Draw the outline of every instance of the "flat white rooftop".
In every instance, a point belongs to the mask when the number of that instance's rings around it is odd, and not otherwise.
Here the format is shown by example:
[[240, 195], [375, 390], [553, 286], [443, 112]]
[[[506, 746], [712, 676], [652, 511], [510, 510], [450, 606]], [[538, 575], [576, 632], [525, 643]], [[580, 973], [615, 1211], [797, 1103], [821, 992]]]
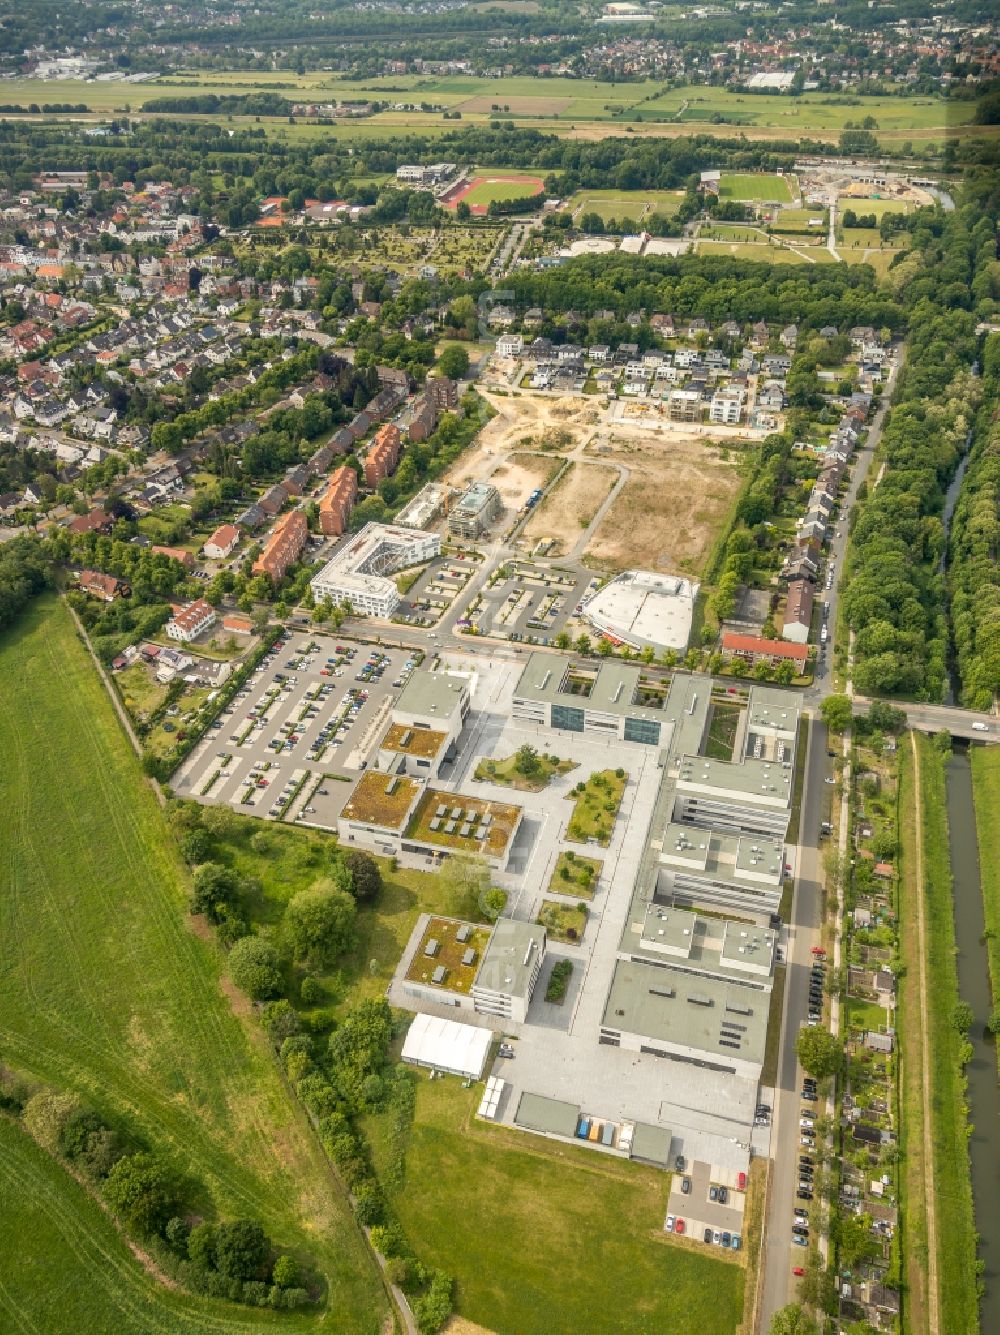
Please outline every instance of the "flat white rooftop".
[[650, 645], [660, 648], [686, 649], [690, 637], [694, 606], [699, 586], [681, 577], [642, 571], [630, 571], [617, 576], [585, 603], [584, 612], [597, 628], [640, 648]]

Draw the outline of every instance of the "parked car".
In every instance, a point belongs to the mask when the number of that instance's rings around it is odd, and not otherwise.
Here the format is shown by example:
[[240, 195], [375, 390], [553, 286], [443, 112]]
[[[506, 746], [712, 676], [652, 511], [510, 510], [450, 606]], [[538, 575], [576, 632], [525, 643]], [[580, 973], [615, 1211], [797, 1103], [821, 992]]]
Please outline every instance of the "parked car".
[[665, 1228], [667, 1232], [674, 1232], [675, 1216], [671, 1214], [668, 1214], [665, 1223]]
[[728, 1199], [728, 1189], [724, 1186], [720, 1186], [718, 1189], [718, 1200], [720, 1204], [725, 1204]]
[[692, 1187], [690, 1178], [684, 1177], [681, 1183], [681, 1190], [683, 1194], [690, 1194]]
[[681, 1235], [685, 1233], [686, 1226], [684, 1218], [678, 1217], [676, 1220], [674, 1230], [675, 1234]]
[[714, 1184], [710, 1186], [709, 1193], [709, 1200], [716, 1203], [719, 1199], [719, 1188]]
[[706, 1244], [711, 1244], [712, 1240], [712, 1228], [705, 1228], [703, 1236], [703, 1239]]

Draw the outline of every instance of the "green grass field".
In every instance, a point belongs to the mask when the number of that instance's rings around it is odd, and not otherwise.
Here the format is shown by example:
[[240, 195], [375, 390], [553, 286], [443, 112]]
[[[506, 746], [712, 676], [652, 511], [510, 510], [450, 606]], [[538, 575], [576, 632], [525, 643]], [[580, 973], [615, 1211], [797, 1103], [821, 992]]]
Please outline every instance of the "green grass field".
[[791, 201], [793, 197], [788, 178], [761, 174], [723, 174], [720, 183], [720, 197], [736, 200], [786, 203]]
[[[902, 849], [899, 909], [903, 966], [896, 1022], [904, 1055], [900, 1097], [904, 1159], [904, 1222], [907, 1254], [925, 1272], [927, 1240], [923, 1195], [927, 1165], [922, 1154], [922, 1073], [916, 1058], [920, 1042], [930, 1044], [931, 1108], [941, 1330], [974, 1330], [977, 1323], [974, 1268], [976, 1249], [962, 1073], [958, 1060], [962, 1039], [950, 1018], [959, 999], [957, 976], [944, 761], [929, 739], [918, 735], [920, 782], [918, 786], [909, 735], [900, 744], [900, 809]], [[914, 1033], [922, 1024], [919, 1003], [915, 895], [924, 895], [926, 964], [929, 1033]], [[916, 824], [919, 820], [923, 836], [923, 884], [917, 876]], [[921, 1328], [914, 1312], [909, 1328]]]
[[[0, 1027], [5, 1061], [43, 1082], [78, 1092], [107, 1117], [155, 1146], [204, 1189], [199, 1208], [259, 1217], [277, 1242], [312, 1258], [328, 1280], [331, 1301], [325, 1317], [283, 1315], [285, 1328], [372, 1332], [387, 1312], [383, 1291], [341, 1194], [301, 1111], [287, 1094], [255, 1021], [235, 1015], [221, 986], [217, 949], [193, 933], [186, 911], [186, 873], [159, 808], [118, 725], [113, 709], [61, 603], [48, 597], [36, 603], [0, 644], [0, 751], [5, 761], [0, 783], [0, 829], [4, 890], [0, 903]], [[74, 1294], [74, 1326], [80, 1331], [185, 1329], [172, 1318], [173, 1298], [137, 1277], [108, 1230], [93, 1226], [95, 1209], [68, 1177], [54, 1175], [22, 1146], [12, 1161], [32, 1160], [39, 1197], [27, 1206], [14, 1179], [4, 1175], [2, 1212], [9, 1239], [14, 1210], [33, 1228], [13, 1229], [23, 1251], [48, 1267], [48, 1290]], [[41, 1300], [34, 1263], [22, 1256], [16, 1266], [5, 1265], [1, 1302], [32, 1315]], [[107, 1295], [95, 1315], [75, 1299], [83, 1273]], [[54, 1330], [66, 1327], [16, 1319], [9, 1328]], [[243, 1310], [233, 1328], [248, 1329], [255, 1319]], [[213, 1305], [223, 1326], [236, 1309]]]
[[971, 747], [970, 751], [973, 781], [981, 879], [988, 955], [994, 1006], [1000, 1004], [1000, 749], [993, 747]]
[[[167, 1289], [143, 1268], [99, 1204], [53, 1159], [46, 1154], [11, 1120], [0, 1116], [0, 1209], [4, 1226], [0, 1233], [0, 1330], [55, 1333], [65, 1331], [70, 1310], [75, 1331], [122, 1335], [193, 1335], [282, 1331], [288, 1328], [288, 1314], [260, 1312]], [[309, 1329], [305, 1320], [292, 1318], [292, 1330]]]
[[656, 212], [669, 216], [676, 212], [684, 196], [682, 191], [601, 191], [593, 194], [585, 191], [572, 196], [566, 203], [566, 207], [574, 212], [579, 208], [585, 213], [596, 213], [604, 220], [626, 218], [636, 221], [648, 213]]
[[487, 206], [494, 201], [503, 201], [513, 199], [522, 199], [526, 196], [539, 194], [543, 187], [542, 179], [511, 175], [509, 179], [503, 174], [487, 168], [479, 180], [461, 199], [471, 207]]
[[[703, 1250], [668, 1241], [664, 1230], [669, 1178], [656, 1170], [507, 1129], [485, 1126], [474, 1118], [483, 1087], [464, 1090], [452, 1076], [431, 1082], [421, 1075], [406, 1160], [405, 1185], [393, 1198], [407, 1235], [420, 1240], [421, 1255], [457, 1276], [457, 1308], [463, 1316], [503, 1335], [549, 1335], [557, 1331], [585, 1331], [592, 1335], [616, 1332], [727, 1335], [741, 1318], [744, 1270], [708, 1256]], [[378, 1165], [387, 1161], [387, 1115], [366, 1123]]]
[[[403, 97], [461, 110], [464, 121], [487, 121], [505, 106], [512, 120], [559, 134], [572, 133], [583, 125], [630, 124], [652, 133], [725, 133], [725, 125], [739, 125], [750, 139], [794, 137], [822, 131], [834, 137], [848, 122], [874, 116], [880, 138], [910, 141], [916, 146], [938, 142], [957, 131], [995, 136], [997, 127], [971, 127], [975, 103], [924, 96], [843, 98], [813, 92], [797, 98], [745, 94], [734, 89], [682, 86], [664, 91], [659, 82], [617, 83], [525, 76], [496, 79], [456, 76], [393, 75], [366, 79], [340, 79], [328, 72], [191, 71], [176, 72], [144, 84], [19, 79], [4, 81], [5, 104], [84, 103], [96, 114], [107, 115], [128, 105], [134, 113], [154, 98], [274, 90], [291, 100], [374, 99], [390, 103]], [[345, 123], [334, 128], [304, 124], [283, 127], [300, 139], [320, 134], [348, 138], [382, 137], [393, 126], [432, 135], [456, 128], [437, 113], [385, 112], [370, 119]]]

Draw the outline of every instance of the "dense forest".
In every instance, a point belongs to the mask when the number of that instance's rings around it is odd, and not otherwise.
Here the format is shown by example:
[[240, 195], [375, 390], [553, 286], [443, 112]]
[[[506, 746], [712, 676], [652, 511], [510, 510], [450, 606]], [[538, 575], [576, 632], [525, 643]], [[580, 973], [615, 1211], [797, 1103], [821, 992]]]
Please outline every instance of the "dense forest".
[[954, 652], [962, 690], [962, 703], [970, 708], [989, 709], [1000, 687], [1000, 405], [1000, 335], [991, 335], [986, 341], [983, 359], [983, 390], [968, 467], [953, 519], [949, 555], [949, 585]]
[[925, 233], [923, 248], [900, 266], [907, 274], [900, 294], [909, 314], [908, 360], [898, 380], [881, 447], [884, 473], [860, 500], [855, 515], [843, 607], [847, 623], [855, 634], [854, 686], [864, 695], [884, 694], [940, 700], [946, 682], [949, 639], [942, 558], [946, 544], [942, 516], [945, 491], [959, 461], [981, 393], [981, 384], [971, 373], [978, 351], [973, 304], [977, 276], [996, 262], [992, 222], [971, 203], [942, 218], [933, 233]]

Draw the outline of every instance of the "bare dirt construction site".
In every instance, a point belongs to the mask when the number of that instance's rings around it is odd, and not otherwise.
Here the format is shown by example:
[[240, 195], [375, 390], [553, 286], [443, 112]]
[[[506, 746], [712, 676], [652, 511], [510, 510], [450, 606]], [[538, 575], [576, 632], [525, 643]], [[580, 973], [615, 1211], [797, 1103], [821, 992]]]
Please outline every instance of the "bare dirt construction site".
[[601, 414], [596, 404], [575, 398], [508, 397], [480, 390], [496, 414], [485, 426], [469, 450], [459, 458], [444, 479], [452, 487], [464, 488], [473, 481], [491, 481], [500, 491], [505, 507], [510, 510], [520, 510], [532, 491], [547, 484], [558, 465], [560, 456], [584, 444], [592, 438], [599, 425]]
[[567, 555], [579, 540], [600, 506], [619, 477], [618, 469], [587, 463], [573, 461], [539, 505], [523, 529], [523, 537], [530, 543], [543, 539], [551, 540], [554, 545], [551, 555]]
[[699, 576], [729, 513], [740, 484], [741, 450], [686, 432], [676, 424], [664, 425], [663, 431], [631, 434], [617, 430], [588, 448], [585, 453], [628, 467], [629, 477], [588, 544], [584, 560], [596, 569], [611, 572], [634, 568]]

